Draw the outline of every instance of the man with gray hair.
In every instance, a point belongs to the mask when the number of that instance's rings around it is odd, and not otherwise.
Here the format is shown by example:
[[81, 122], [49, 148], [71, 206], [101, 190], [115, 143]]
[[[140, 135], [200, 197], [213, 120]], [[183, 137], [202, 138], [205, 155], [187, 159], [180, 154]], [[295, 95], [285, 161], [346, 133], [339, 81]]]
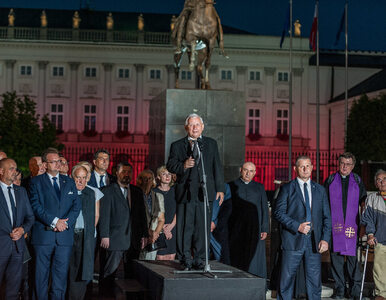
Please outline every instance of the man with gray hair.
[[370, 193], [367, 198], [366, 203], [366, 208], [363, 214], [361, 223], [366, 226], [366, 231], [368, 244], [374, 247], [374, 260], [373, 275], [375, 286], [376, 300], [386, 300], [386, 171], [381, 169], [375, 173], [375, 185], [379, 191]]
[[[203, 170], [204, 165], [206, 177], [206, 186], [210, 208], [214, 199], [220, 199], [220, 205], [224, 198], [225, 186], [224, 188], [223, 170], [219, 155], [217, 143], [214, 139], [208, 137], [202, 136], [204, 125], [202, 118], [196, 114], [191, 114], [186, 118], [185, 125], [187, 136], [171, 144], [169, 159], [167, 163], [167, 169], [171, 172], [177, 174], [176, 190], [177, 212], [177, 225], [176, 229], [177, 233], [177, 257], [180, 261], [185, 269], [189, 270], [193, 267], [200, 269], [204, 269], [205, 249], [205, 230], [207, 230], [209, 236], [211, 213], [211, 209], [207, 210], [207, 228], [205, 228], [204, 221], [204, 209]], [[193, 249], [193, 258], [191, 254]]]

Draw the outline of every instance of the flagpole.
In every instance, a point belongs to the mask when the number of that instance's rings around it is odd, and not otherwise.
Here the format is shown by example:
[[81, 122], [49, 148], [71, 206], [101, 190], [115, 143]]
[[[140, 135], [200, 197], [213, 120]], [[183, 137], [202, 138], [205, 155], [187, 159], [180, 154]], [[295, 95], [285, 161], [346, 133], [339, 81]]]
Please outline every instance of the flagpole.
[[320, 181], [320, 99], [319, 92], [320, 88], [319, 57], [319, 0], [316, 0], [316, 17], [317, 21], [316, 42], [316, 178], [317, 176], [316, 181], [318, 184]]
[[347, 128], [348, 120], [348, 0], [346, 0], [345, 7], [345, 149], [347, 149], [347, 140], [348, 126]]
[[291, 181], [292, 179], [292, 17], [293, 19], [292, 12], [292, 0], [289, 0], [290, 8], [290, 14], [289, 27], [290, 39], [289, 60], [289, 151], [288, 176], [288, 180]]

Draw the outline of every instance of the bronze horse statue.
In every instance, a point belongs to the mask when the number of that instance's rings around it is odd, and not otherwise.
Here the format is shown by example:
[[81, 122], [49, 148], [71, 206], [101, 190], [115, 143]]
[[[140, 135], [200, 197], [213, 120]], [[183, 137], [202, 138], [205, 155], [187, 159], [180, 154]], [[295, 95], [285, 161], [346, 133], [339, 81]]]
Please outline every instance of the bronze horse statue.
[[[223, 32], [220, 19], [214, 7], [214, 2], [211, 0], [186, 0], [183, 10], [177, 19], [172, 34], [172, 38], [176, 46], [176, 50], [174, 56], [176, 80], [175, 84], [177, 89], [179, 86], [178, 79], [180, 66], [183, 54], [187, 51], [189, 62], [189, 70], [193, 71], [197, 54], [197, 59], [196, 72], [200, 79], [200, 85], [201, 89], [210, 89], [209, 78], [209, 71], [212, 53], [217, 40], [220, 49], [220, 53], [226, 57], [223, 40]], [[205, 65], [205, 77], [203, 73], [203, 65]]]

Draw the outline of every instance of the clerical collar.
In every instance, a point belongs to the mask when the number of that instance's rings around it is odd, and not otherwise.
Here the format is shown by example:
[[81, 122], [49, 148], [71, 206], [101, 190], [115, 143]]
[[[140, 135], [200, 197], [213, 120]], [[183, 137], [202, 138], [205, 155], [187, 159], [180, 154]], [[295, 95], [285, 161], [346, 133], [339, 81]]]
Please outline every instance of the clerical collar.
[[240, 179], [244, 184], [248, 184], [252, 181], [247, 182], [240, 177]]

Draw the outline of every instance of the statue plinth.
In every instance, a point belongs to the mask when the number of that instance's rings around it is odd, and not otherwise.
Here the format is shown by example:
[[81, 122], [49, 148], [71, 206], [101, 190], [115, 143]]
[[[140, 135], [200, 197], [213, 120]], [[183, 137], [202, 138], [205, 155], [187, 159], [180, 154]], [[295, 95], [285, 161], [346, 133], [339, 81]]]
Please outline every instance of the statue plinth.
[[239, 173], [239, 168], [245, 160], [245, 97], [243, 92], [233, 91], [211, 90], [199, 90], [167, 89], [151, 101], [149, 116], [149, 165], [151, 169], [156, 170], [156, 168], [166, 163], [169, 153], [171, 143], [185, 136], [184, 123], [187, 116], [192, 113], [196, 113], [202, 117], [204, 121], [205, 127], [203, 134], [216, 140], [219, 148], [220, 158], [224, 167], [224, 178], [226, 182], [237, 177]]

